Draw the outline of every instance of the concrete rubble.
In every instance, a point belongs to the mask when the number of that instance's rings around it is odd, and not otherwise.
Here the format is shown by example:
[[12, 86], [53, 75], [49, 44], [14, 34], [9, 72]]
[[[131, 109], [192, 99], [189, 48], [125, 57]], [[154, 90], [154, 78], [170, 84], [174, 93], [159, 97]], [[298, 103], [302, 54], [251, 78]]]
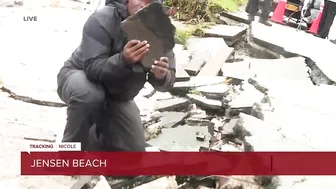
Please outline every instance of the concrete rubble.
[[[217, 28], [231, 28], [228, 26], [217, 26], [207, 31], [210, 37], [189, 39], [186, 50], [180, 45], [176, 45], [174, 49], [177, 62], [177, 80], [171, 93], [156, 92], [148, 82], [135, 99], [138, 105], [145, 130], [145, 135], [148, 143], [162, 150], [173, 151], [215, 151], [219, 152], [240, 151], [335, 151], [334, 127], [336, 120], [334, 107], [336, 103], [336, 85], [314, 85], [307, 64], [311, 60], [306, 55], [275, 59], [262, 59], [246, 55], [238, 62], [227, 62], [231, 55], [240, 49], [228, 44], [228, 41], [243, 40], [242, 36], [247, 28], [235, 26], [232, 30], [240, 32], [233, 34], [217, 34]], [[135, 185], [130, 181], [113, 182], [105, 176], [80, 178], [60, 177], [20, 177], [18, 153], [24, 150], [22, 140], [29, 140], [53, 142], [60, 140], [66, 119], [66, 109], [56, 95], [56, 74], [71, 51], [78, 43], [79, 28], [65, 27], [56, 31], [50, 25], [44, 29], [45, 20], [42, 20], [38, 32], [30, 28], [25, 37], [17, 33], [19, 40], [25, 40], [25, 47], [18, 47], [20, 51], [25, 52], [25, 59], [13, 55], [14, 49], [8, 45], [12, 39], [0, 35], [2, 41], [1, 50], [8, 48], [0, 65], [0, 75], [3, 81], [0, 94], [0, 120], [1, 124], [0, 142], [1, 155], [0, 166], [7, 172], [0, 172], [0, 187], [22, 189], [68, 188], [83, 181], [87, 188], [101, 189], [116, 188], [126, 185]], [[193, 177], [153, 177], [147, 178], [139, 178], [137, 189], [153, 188], [157, 189], [180, 188], [193, 182], [198, 184], [197, 188], [235, 189], [233, 188], [254, 189], [268, 188], [289, 189], [323, 188], [328, 189], [335, 188], [334, 177], [300, 176], [295, 177], [283, 176], [213, 176], [199, 178]], [[57, 48], [46, 51], [45, 36], [41, 34], [47, 30]], [[83, 22], [89, 14], [78, 11], [73, 18], [72, 23]], [[0, 27], [9, 37], [13, 29], [21, 31], [24, 25], [6, 28]], [[50, 19], [56, 19], [60, 15], [52, 11], [48, 13]], [[30, 44], [38, 43], [33, 38], [39, 36], [40, 42], [31, 49]], [[36, 52], [46, 52], [45, 56], [36, 58]], [[44, 61], [46, 57], [58, 57], [47, 63]], [[46, 70], [42, 73], [32, 72], [43, 67]], [[66, 41], [68, 46], [63, 48], [62, 44]], [[255, 37], [263, 37], [259, 32]], [[2, 21], [4, 25], [8, 22]]]

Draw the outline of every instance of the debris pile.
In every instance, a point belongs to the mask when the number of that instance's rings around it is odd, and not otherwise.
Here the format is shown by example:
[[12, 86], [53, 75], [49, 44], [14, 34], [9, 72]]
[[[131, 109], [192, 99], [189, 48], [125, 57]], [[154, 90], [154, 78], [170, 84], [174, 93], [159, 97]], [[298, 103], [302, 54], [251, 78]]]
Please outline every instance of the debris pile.
[[[204, 38], [193, 37], [187, 40], [187, 46], [177, 45], [174, 50], [177, 63], [177, 80], [171, 93], [156, 92], [148, 82], [135, 99], [139, 108], [148, 144], [169, 151], [214, 151], [218, 152], [239, 151], [297, 151], [336, 150], [334, 146], [334, 125], [336, 121], [333, 108], [336, 104], [335, 100], [336, 90], [334, 86], [323, 84], [334, 84], [331, 72], [335, 70], [326, 65], [329, 55], [325, 54], [327, 58], [317, 56], [319, 52], [310, 59], [295, 55], [302, 53], [304, 57], [309, 57], [312, 51], [305, 51], [298, 46], [304, 43], [296, 44], [288, 41], [303, 40], [298, 34], [293, 37], [288, 33], [289, 40], [284, 37], [275, 37], [269, 34], [275, 29], [256, 26], [252, 32], [244, 26], [219, 25], [204, 29]], [[65, 125], [66, 115], [65, 105], [59, 102], [54, 86], [56, 73], [72, 48], [71, 44], [67, 49], [58, 47], [58, 59], [52, 59], [50, 65], [57, 65], [46, 70], [44, 76], [30, 71], [45, 65], [44, 56], [41, 61], [36, 59], [36, 52], [44, 52], [45, 46], [50, 45], [48, 40], [39, 40], [40, 44], [30, 48], [33, 43], [27, 42], [31, 38], [20, 33], [23, 44], [30, 44], [25, 48], [32, 60], [23, 55], [24, 61], [13, 60], [9, 55], [1, 69], [1, 76], [4, 82], [1, 86], [1, 102], [3, 134], [1, 139], [4, 145], [10, 144], [10, 150], [5, 150], [4, 154], [13, 159], [18, 158], [13, 146], [23, 139], [55, 142], [56, 135], [55, 129]], [[72, 189], [84, 188], [104, 189], [115, 188], [206, 188], [226, 189], [241, 188], [276, 188], [283, 189], [292, 188], [301, 189], [313, 186], [320, 186], [321, 180], [301, 177], [293, 178], [264, 176], [260, 177], [250, 176], [212, 176], [196, 177], [192, 176], [172, 177], [157, 176], [128, 178], [94, 177], [79, 177]], [[60, 36], [59, 31], [46, 36], [52, 40], [55, 47], [62, 45], [56, 42], [70, 41], [74, 48], [78, 43], [70, 33]], [[21, 177], [17, 177], [29, 188], [45, 188], [40, 179]], [[249, 43], [251, 49], [236, 49], [242, 43], [246, 36], [265, 48], [261, 51]], [[63, 186], [71, 186], [66, 182], [62, 183], [65, 177], [58, 177], [52, 181], [49, 177], [44, 179], [45, 183], [58, 183]], [[334, 178], [329, 182], [323, 182], [323, 188], [334, 188]], [[276, 55], [266, 59], [263, 54], [266, 48]], [[281, 47], [271, 48], [267, 41], [275, 41]], [[258, 51], [253, 57], [240, 51]], [[276, 35], [281, 36], [288, 31], [279, 29]], [[8, 163], [6, 170], [14, 170]], [[289, 48], [293, 54], [285, 53]], [[57, 52], [47, 48], [49, 53]], [[55, 54], [45, 54], [46, 58]], [[311, 69], [315, 66], [322, 70]], [[327, 48], [333, 50], [334, 45]], [[26, 110], [23, 114], [19, 109]], [[55, 20], [59, 20], [59, 13]], [[310, 80], [309, 75], [314, 77]]]

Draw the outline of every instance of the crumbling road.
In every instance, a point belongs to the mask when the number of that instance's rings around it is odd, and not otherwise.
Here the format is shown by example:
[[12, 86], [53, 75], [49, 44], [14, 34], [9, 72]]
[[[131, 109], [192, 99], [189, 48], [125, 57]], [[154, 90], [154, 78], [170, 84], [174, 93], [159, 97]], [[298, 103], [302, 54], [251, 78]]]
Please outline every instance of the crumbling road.
[[[316, 86], [312, 83], [307, 65], [307, 59], [297, 55], [287, 58], [260, 59], [255, 55], [268, 53], [260, 47], [253, 46], [244, 50], [245, 54], [236, 45], [246, 38], [240, 33], [246, 31], [246, 27], [236, 28], [227, 33], [218, 33], [217, 28], [225, 27], [228, 31], [229, 26], [216, 26], [216, 28], [207, 30], [207, 38], [192, 38], [188, 40], [187, 51], [178, 45], [174, 48], [178, 66], [178, 80], [172, 93], [155, 92], [148, 83], [135, 99], [141, 112], [148, 143], [165, 150], [176, 151], [202, 151], [207, 150], [228, 151], [335, 151], [334, 126], [336, 119], [334, 108], [336, 91], [335, 86], [329, 85]], [[84, 11], [71, 11], [60, 9], [41, 9], [38, 16], [42, 18], [39, 23], [22, 23], [16, 19], [23, 15], [14, 9], [1, 9], [1, 40], [0, 49], [4, 52], [0, 66], [0, 76], [2, 80], [0, 96], [1, 146], [1, 167], [5, 170], [0, 173], [0, 185], [4, 188], [26, 189], [31, 188], [42, 189], [54, 187], [68, 189], [77, 181], [69, 177], [21, 177], [19, 170], [19, 154], [23, 147], [22, 140], [32, 139], [53, 142], [60, 136], [65, 124], [66, 112], [55, 92], [56, 82], [56, 75], [63, 62], [80, 41], [81, 25], [89, 14]], [[217, 185], [228, 189], [240, 186], [244, 188], [269, 188], [294, 189], [315, 188], [335, 188], [334, 177], [255, 177], [217, 177]], [[137, 188], [178, 188], [174, 177], [164, 177], [147, 184], [142, 184]], [[93, 183], [96, 189], [104, 189], [109, 187], [105, 179], [96, 179]], [[53, 19], [55, 24], [60, 19], [69, 21], [67, 25], [49, 25], [44, 23]], [[14, 39], [21, 42], [15, 48], [11, 45]], [[202, 185], [216, 180], [211, 178], [209, 182], [192, 181]], [[21, 56], [17, 56], [16, 51], [22, 52]], [[247, 130], [251, 135], [245, 135]]]

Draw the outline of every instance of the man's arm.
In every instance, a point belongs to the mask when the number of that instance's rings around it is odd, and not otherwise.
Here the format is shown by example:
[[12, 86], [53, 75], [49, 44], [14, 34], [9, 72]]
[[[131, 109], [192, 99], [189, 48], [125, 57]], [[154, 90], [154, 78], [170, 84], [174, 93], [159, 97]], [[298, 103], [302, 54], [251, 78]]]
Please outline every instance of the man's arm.
[[[95, 15], [90, 16], [87, 21], [84, 27], [81, 48], [83, 54], [84, 70], [88, 78], [94, 82], [98, 82], [111, 81], [111, 79], [116, 79], [123, 75], [131, 72], [130, 65], [124, 63], [122, 56], [122, 53], [118, 53], [111, 56], [112, 40], [110, 35], [114, 31], [113, 27], [116, 25], [114, 17], [115, 17], [114, 13], [99, 15], [96, 11]], [[106, 28], [100, 24], [103, 23], [112, 29], [107, 32]], [[102, 17], [105, 16], [108, 17], [100, 22], [97, 20]], [[109, 11], [116, 11], [113, 9]]]
[[176, 75], [176, 63], [175, 56], [173, 52], [174, 51], [170, 51], [167, 55], [169, 67], [169, 71], [164, 79], [162, 80], [157, 79], [152, 73], [149, 73], [148, 80], [149, 83], [158, 91], [162, 92], [166, 92], [172, 89], [175, 82]]

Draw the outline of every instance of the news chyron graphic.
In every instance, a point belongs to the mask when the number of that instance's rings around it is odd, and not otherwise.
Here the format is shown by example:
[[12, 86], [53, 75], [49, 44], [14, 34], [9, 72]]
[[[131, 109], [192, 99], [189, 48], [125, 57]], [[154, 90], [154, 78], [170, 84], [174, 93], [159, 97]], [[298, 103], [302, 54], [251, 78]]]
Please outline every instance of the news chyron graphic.
[[65, 142], [58, 143], [40, 142], [24, 142], [25, 149], [29, 154], [32, 152], [51, 152], [70, 151], [81, 151], [81, 143], [75, 142], [71, 142], [63, 143]]

